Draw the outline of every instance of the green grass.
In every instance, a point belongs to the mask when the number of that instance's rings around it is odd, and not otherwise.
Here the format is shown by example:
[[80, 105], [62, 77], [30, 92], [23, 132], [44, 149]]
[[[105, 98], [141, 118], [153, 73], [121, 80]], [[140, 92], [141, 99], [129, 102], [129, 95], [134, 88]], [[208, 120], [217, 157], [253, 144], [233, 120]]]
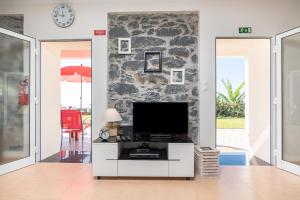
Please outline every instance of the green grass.
[[243, 118], [217, 118], [217, 128], [222, 129], [241, 129], [245, 128], [245, 119]]

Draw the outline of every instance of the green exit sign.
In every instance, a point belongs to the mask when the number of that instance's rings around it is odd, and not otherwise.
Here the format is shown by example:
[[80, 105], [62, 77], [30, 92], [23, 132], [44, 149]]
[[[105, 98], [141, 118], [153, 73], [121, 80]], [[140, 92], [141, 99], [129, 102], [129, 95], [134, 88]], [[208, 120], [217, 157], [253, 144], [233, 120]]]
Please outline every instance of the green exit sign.
[[250, 27], [239, 27], [239, 33], [252, 33], [252, 28]]

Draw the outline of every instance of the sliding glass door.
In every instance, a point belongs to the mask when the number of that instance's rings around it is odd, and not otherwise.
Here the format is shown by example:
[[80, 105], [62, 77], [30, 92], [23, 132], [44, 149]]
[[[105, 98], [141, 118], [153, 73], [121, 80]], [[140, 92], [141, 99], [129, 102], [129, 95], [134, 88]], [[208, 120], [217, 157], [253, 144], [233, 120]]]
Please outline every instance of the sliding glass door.
[[278, 153], [278, 167], [296, 174], [300, 175], [300, 94], [299, 90], [300, 84], [300, 28], [298, 28], [281, 34], [276, 37], [276, 44], [278, 51], [276, 56], [277, 72], [277, 94], [278, 98], [277, 115], [277, 123]]
[[0, 175], [29, 165], [35, 163], [35, 106], [34, 102], [35, 74], [35, 39], [0, 28]]

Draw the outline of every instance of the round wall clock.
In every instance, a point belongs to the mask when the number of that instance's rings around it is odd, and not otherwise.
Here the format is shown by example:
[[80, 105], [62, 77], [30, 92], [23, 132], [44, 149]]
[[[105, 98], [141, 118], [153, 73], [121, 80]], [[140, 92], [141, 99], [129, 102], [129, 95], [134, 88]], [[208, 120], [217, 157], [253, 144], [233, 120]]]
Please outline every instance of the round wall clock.
[[75, 16], [73, 11], [71, 7], [65, 4], [60, 4], [54, 8], [52, 16], [54, 21], [57, 26], [64, 28], [71, 26], [74, 21]]

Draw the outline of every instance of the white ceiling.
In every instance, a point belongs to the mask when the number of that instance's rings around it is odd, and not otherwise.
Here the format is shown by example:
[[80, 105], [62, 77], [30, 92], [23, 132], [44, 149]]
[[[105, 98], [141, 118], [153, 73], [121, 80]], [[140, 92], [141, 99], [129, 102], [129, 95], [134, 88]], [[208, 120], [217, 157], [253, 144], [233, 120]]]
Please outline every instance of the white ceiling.
[[[69, 3], [86, 2], [101, 2], [101, 0], [0, 0], [0, 4], [19, 4], [36, 3], [42, 4], [57, 3]], [[105, 0], [104, 0], [102, 1], [107, 1]]]
[[[103, 2], [114, 3], [127, 2], [131, 2], [135, 1], [144, 2], [150, 1], [151, 2], [159, 2], [162, 0], [0, 0], [0, 4], [51, 4], [58, 3], [84, 3]], [[163, 1], [176, 2], [185, 2], [188, 0], [165, 0]], [[198, 0], [194, 0], [196, 1]]]

